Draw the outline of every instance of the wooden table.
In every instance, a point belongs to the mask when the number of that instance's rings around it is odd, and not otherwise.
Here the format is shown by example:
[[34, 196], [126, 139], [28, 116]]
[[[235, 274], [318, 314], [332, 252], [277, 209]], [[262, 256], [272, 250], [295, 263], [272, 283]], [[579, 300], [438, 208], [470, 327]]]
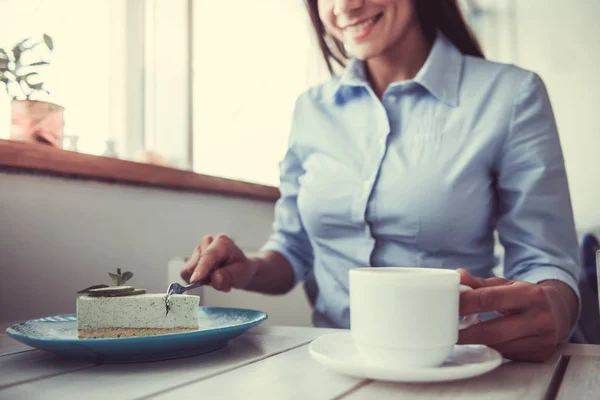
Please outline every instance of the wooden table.
[[600, 346], [584, 345], [563, 345], [549, 362], [541, 364], [508, 362], [488, 374], [468, 380], [435, 384], [398, 384], [356, 379], [335, 373], [313, 361], [308, 354], [308, 345], [314, 338], [334, 331], [314, 328], [264, 327], [259, 326], [233, 341], [225, 348], [209, 354], [182, 359], [149, 363], [112, 365], [96, 365], [63, 361], [49, 353], [27, 347], [5, 335], [3, 329], [0, 335], [0, 399], [91, 399], [296, 399], [300, 400], [313, 399], [505, 399], [600, 399]]

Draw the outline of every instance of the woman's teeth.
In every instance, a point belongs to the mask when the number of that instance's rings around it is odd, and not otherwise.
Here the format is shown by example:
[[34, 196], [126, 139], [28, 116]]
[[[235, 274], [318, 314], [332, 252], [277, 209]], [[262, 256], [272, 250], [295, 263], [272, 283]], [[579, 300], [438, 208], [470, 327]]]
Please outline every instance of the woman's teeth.
[[349, 34], [354, 34], [358, 33], [375, 24], [378, 20], [381, 15], [379, 14], [364, 22], [357, 25], [351, 26], [345, 28], [344, 31]]

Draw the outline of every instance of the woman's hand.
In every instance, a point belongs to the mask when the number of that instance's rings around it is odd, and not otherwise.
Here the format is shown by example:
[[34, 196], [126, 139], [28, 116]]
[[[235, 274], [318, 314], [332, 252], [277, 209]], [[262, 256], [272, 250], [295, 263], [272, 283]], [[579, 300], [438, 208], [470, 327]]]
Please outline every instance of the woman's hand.
[[195, 248], [185, 267], [181, 272], [181, 276], [186, 282], [193, 283], [208, 276], [210, 284], [214, 289], [227, 292], [234, 288], [244, 289], [249, 285], [256, 273], [257, 266], [249, 259], [245, 255], [241, 249], [236, 245], [232, 239], [225, 235], [219, 235], [215, 237], [209, 236], [204, 237], [200, 243]]
[[461, 331], [459, 337], [459, 344], [482, 344], [492, 347], [509, 359], [525, 361], [546, 361], [555, 351], [556, 347], [561, 340], [567, 337], [576, 318], [578, 305], [576, 295], [570, 287], [561, 281], [549, 280], [537, 284], [500, 278], [480, 279], [474, 277], [464, 270], [460, 270], [461, 283], [476, 289], [461, 294], [460, 315], [493, 311], [499, 314], [498, 318], [476, 324]]

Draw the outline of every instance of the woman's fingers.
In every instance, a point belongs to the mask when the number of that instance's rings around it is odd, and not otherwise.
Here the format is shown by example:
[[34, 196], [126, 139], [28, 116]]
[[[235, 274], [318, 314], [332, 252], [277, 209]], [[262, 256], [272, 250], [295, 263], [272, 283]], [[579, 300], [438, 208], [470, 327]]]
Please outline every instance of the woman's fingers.
[[201, 255], [196, 268], [193, 273], [190, 279], [190, 283], [193, 283], [208, 276], [213, 269], [223, 264], [227, 258], [227, 249], [222, 246], [217, 245], [214, 243], [206, 249]]
[[191, 283], [209, 277], [209, 283], [214, 289], [222, 291], [229, 291], [233, 288], [242, 288], [247, 287], [255, 272], [256, 267], [245, 256], [232, 239], [225, 235], [219, 235], [215, 237], [209, 236], [205, 237], [202, 241], [195, 249], [181, 273], [182, 278]]
[[475, 277], [465, 270], [461, 268], [460, 267], [457, 271], [459, 272], [460, 276], [460, 283], [464, 285], [468, 286], [474, 289], [476, 289], [484, 286], [483, 281], [483, 279], [477, 278]]
[[225, 235], [219, 235], [215, 237], [205, 237], [201, 243], [196, 248], [181, 273], [182, 278], [186, 279], [189, 283], [194, 283], [209, 276], [214, 269], [239, 261], [243, 261], [245, 257], [235, 244], [232, 239]]
[[183, 280], [187, 282], [190, 282], [192, 276], [197, 266], [200, 259], [202, 253], [211, 245], [214, 240], [212, 236], [205, 236], [201, 241], [194, 249], [191, 256], [187, 261], [186, 264], [180, 274]]
[[556, 342], [548, 335], [534, 335], [520, 338], [490, 346], [505, 357], [517, 361], [545, 361], [555, 352], [556, 346]]
[[483, 287], [499, 286], [512, 284], [514, 281], [499, 277], [494, 277], [485, 279], [479, 278], [473, 276], [467, 271], [460, 268], [456, 271], [458, 271], [460, 275], [460, 283], [470, 287], [476, 289]]
[[243, 288], [247, 286], [252, 277], [253, 273], [246, 262], [237, 262], [220, 268], [212, 273], [211, 278], [211, 285], [214, 289], [226, 292], [228, 292], [233, 288]]
[[545, 312], [533, 312], [500, 317], [474, 325], [459, 332], [459, 343], [464, 344], [482, 344], [492, 346], [498, 345], [534, 335], [548, 337], [548, 339], [556, 342], [557, 330], [557, 326], [551, 313], [547, 311]]
[[459, 344], [473, 344], [494, 345], [535, 334], [536, 330], [535, 324], [529, 323], [523, 315], [513, 315], [506, 317], [501, 317], [478, 323], [460, 331], [459, 334]]
[[526, 282], [516, 281], [506, 281], [506, 284], [495, 286], [480, 287], [474, 290], [465, 292], [461, 294], [460, 309], [460, 315], [468, 315], [478, 313], [494, 311], [519, 310], [524, 310], [538, 306], [542, 307], [547, 306], [547, 298], [543, 290], [540, 286]]

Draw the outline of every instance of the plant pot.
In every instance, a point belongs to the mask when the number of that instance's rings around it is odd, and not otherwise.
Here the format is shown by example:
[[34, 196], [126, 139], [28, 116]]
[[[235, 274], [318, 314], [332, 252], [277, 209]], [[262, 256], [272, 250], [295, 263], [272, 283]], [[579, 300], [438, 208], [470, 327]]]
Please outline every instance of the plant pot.
[[12, 100], [11, 139], [23, 141], [47, 144], [58, 148], [62, 148], [62, 143], [64, 123], [64, 107], [55, 104], [43, 101], [23, 100]]

